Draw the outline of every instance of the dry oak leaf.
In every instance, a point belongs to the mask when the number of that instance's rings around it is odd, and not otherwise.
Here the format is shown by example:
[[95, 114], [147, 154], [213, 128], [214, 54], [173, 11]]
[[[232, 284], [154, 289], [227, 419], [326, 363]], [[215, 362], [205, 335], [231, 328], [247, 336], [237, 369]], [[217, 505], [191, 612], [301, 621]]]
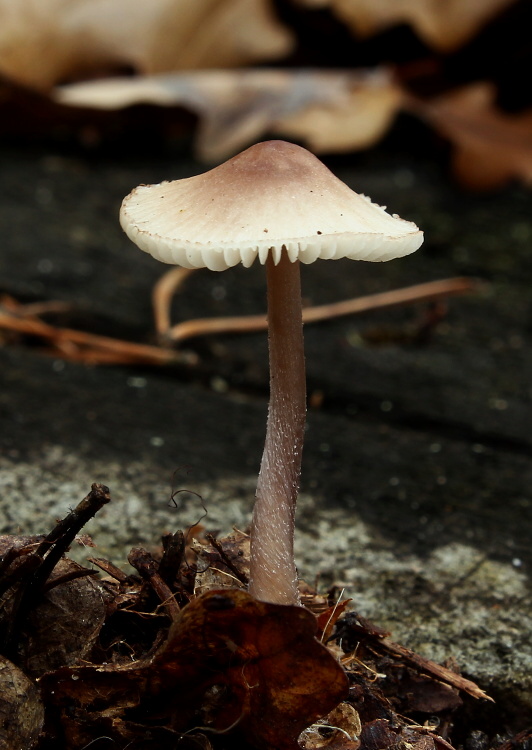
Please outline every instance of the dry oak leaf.
[[494, 104], [496, 90], [490, 83], [476, 83], [432, 100], [412, 102], [411, 109], [425, 119], [438, 131], [452, 142], [454, 149], [452, 160], [453, 169], [460, 182], [466, 187], [477, 190], [487, 190], [499, 187], [513, 179], [520, 179], [525, 185], [532, 186], [532, 108], [518, 114], [508, 114], [498, 110]]
[[16, 748], [24, 748], [30, 750], [36, 743], [44, 721], [44, 710], [40, 697], [38, 689], [19, 668], [0, 655], [0, 750], [12, 750]]
[[320, 8], [327, 7], [358, 35], [362, 37], [370, 36], [395, 25], [410, 24], [422, 40], [435, 49], [447, 52], [457, 49], [473, 37], [480, 28], [505, 8], [512, 4], [516, 0], [298, 0], [299, 3], [308, 7]]
[[0, 73], [18, 83], [33, 88], [46, 91], [59, 82], [115, 72], [126, 66], [144, 74], [183, 69], [245, 65], [251, 62], [277, 59], [289, 53], [294, 45], [293, 34], [275, 17], [270, 0], [153, 0], [149, 2], [133, 2], [126, 0], [0, 0]]
[[185, 731], [202, 723], [219, 732], [234, 728], [258, 749], [296, 750], [298, 736], [308, 726], [332, 709], [346, 696], [348, 689], [347, 677], [335, 658], [316, 638], [316, 618], [302, 607], [275, 605], [257, 601], [245, 592], [235, 589], [223, 589], [208, 592], [187, 605], [172, 625], [165, 643], [151, 658], [130, 665], [116, 667], [109, 665], [61, 669], [42, 678], [42, 686], [50, 701], [60, 706], [69, 706], [62, 716], [63, 728], [68, 735], [68, 723], [75, 720], [78, 733], [83, 720], [86, 738], [92, 730], [99, 732], [99, 721], [112, 716], [115, 721], [133, 714], [144, 716], [149, 724], [163, 726], [173, 731]]
[[284, 70], [261, 69], [257, 70], [220, 70], [198, 71], [167, 75], [111, 79], [75, 84], [58, 88], [54, 96], [61, 104], [106, 109], [116, 109], [139, 103], [185, 107], [197, 113], [200, 119], [196, 140], [196, 151], [199, 158], [209, 162], [220, 162], [269, 133], [300, 140], [315, 152], [341, 152], [369, 147], [378, 141], [392, 123], [402, 103], [402, 92], [390, 73], [384, 69], [369, 71], [328, 71], [316, 69]]

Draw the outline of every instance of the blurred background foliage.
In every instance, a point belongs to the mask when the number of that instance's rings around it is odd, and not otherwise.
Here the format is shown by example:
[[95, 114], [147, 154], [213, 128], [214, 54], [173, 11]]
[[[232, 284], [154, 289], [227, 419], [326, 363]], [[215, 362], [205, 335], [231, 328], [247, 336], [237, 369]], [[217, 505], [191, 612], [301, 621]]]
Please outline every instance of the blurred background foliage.
[[532, 46], [530, 40], [532, 5], [529, 0], [152, 0], [148, 3], [133, 3], [129, 0], [0, 0], [0, 135], [5, 143], [44, 142], [124, 154], [192, 144], [197, 157], [207, 163], [217, 163], [255, 141], [274, 136], [294, 140], [321, 154], [348, 153], [371, 147], [387, 138], [404, 151], [422, 152], [449, 163], [458, 182], [474, 190], [494, 190], [512, 181], [532, 184]]

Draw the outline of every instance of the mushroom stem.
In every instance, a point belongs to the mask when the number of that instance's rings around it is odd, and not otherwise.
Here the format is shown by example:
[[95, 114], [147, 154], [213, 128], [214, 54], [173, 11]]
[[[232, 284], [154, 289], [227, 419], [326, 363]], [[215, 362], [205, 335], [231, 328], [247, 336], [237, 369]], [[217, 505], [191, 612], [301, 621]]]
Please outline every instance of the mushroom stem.
[[270, 377], [270, 397], [265, 444], [258, 481], [252, 522], [249, 591], [255, 598], [273, 603], [294, 605], [299, 603], [298, 582], [293, 550], [294, 538], [295, 508], [299, 486], [305, 425], [306, 393], [300, 274], [299, 261], [291, 262], [284, 247], [277, 266], [269, 253], [266, 263], [268, 294], [268, 314]]

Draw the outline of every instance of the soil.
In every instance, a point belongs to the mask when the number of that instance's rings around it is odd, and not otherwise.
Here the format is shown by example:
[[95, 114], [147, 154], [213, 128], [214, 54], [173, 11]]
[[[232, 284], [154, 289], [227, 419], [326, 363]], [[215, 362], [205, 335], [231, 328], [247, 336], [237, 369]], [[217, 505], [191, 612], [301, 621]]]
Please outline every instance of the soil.
[[[387, 264], [319, 263], [302, 270], [306, 301], [317, 304], [449, 276], [473, 276], [487, 282], [476, 294], [450, 299], [444, 319], [435, 327], [426, 326], [432, 311], [424, 304], [307, 326], [306, 344], [310, 407], [297, 526], [297, 557], [301, 576], [312, 582], [317, 574], [323, 589], [334, 583], [344, 588], [357, 611], [393, 632], [393, 638], [438, 662], [450, 657], [497, 702], [495, 706], [469, 697], [455, 719], [455, 742], [463, 743], [479, 730], [492, 742], [532, 725], [531, 554], [532, 511], [530, 298], [532, 221], [529, 192], [517, 186], [487, 196], [465, 194], [449, 181], [441, 162], [398, 152], [391, 143], [369, 153], [327, 162], [346, 183], [424, 229], [426, 244], [413, 256]], [[199, 365], [162, 368], [92, 367], [45, 355], [38, 340], [5, 337], [0, 353], [0, 532], [44, 533], [98, 481], [110, 486], [113, 500], [86, 528], [98, 545], [97, 554], [125, 566], [129, 547], [140, 544], [155, 550], [162, 534], [200, 522], [210, 531], [225, 533], [249, 522], [267, 407], [267, 363], [265, 334], [191, 340], [185, 347], [199, 355]], [[185, 176], [202, 171], [183, 148], [131, 156], [44, 147], [2, 149], [0, 160], [2, 251], [0, 255], [0, 291], [22, 301], [63, 300], [73, 308], [52, 321], [125, 339], [153, 342], [149, 293], [165, 268], [136, 249], [121, 232], [116, 218], [121, 199], [134, 185]], [[174, 319], [263, 312], [265, 306], [263, 268], [203, 271], [191, 277], [174, 302]], [[86, 552], [81, 546], [72, 553], [80, 559]]]

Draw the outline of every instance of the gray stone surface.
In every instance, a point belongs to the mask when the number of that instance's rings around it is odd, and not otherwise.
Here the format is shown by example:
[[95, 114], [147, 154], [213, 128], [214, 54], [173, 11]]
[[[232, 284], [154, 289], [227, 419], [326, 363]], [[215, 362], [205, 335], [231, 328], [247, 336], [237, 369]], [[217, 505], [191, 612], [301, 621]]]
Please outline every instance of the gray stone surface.
[[[460, 195], [433, 167], [375, 154], [359, 158], [357, 171], [335, 162], [335, 171], [351, 185], [426, 229], [426, 246], [412, 257], [389, 264], [324, 263], [303, 270], [307, 299], [319, 303], [456, 274], [473, 274], [489, 281], [490, 287], [475, 297], [451, 300], [447, 317], [425, 347], [408, 343], [424, 308], [383, 311], [309, 327], [306, 332], [309, 390], [322, 395], [322, 407], [309, 413], [296, 546], [301, 573], [311, 581], [319, 572], [324, 584], [341, 583], [360, 612], [393, 630], [394, 638], [439, 661], [453, 655], [464, 671], [498, 699], [496, 714], [470, 707], [480, 729], [490, 715], [520, 727], [532, 721], [532, 666], [530, 573], [532, 512], [530, 306], [530, 195], [516, 188], [491, 198]], [[200, 494], [209, 514], [202, 521], [209, 529], [225, 531], [249, 523], [267, 408], [266, 336], [258, 335], [189, 342], [201, 359], [197, 369], [89, 368], [42, 356], [29, 340], [0, 347], [0, 531], [42, 532], [84, 496], [93, 480], [109, 484], [114, 500], [90, 526], [99, 551], [121, 565], [131, 544], [157, 545], [161, 532], [189, 526], [203, 515]], [[163, 267], [131, 246], [119, 229], [116, 216], [121, 197], [138, 183], [194, 173], [202, 168], [188, 161], [96, 162], [39, 153], [5, 153], [0, 166], [0, 227], [4, 229], [0, 260], [0, 290], [25, 300], [60, 299], [74, 303], [68, 324], [137, 340], [149, 340], [151, 328], [149, 294]], [[265, 281], [259, 267], [217, 274], [202, 272], [191, 278], [175, 303], [175, 318], [262, 311]]]

